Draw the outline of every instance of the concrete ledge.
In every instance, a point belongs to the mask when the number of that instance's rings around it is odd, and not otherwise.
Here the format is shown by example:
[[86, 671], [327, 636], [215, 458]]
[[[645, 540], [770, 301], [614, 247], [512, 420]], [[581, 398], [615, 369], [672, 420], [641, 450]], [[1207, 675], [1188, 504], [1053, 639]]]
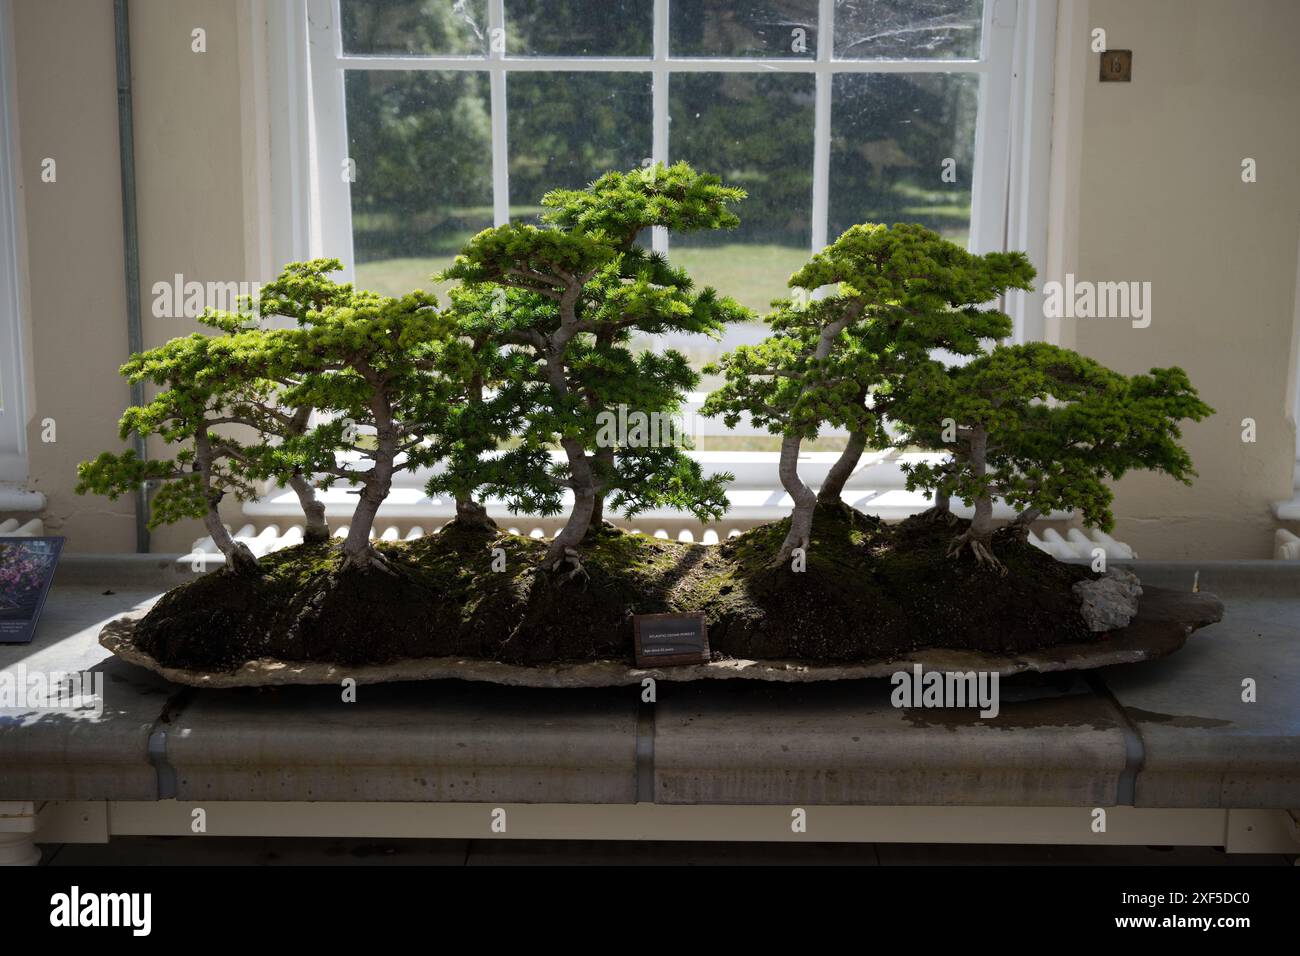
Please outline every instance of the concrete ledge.
[[174, 771], [179, 800], [285, 800], [466, 801], [632, 803], [637, 795], [636, 734], [638, 691], [586, 691], [578, 697], [565, 693], [441, 682], [358, 688], [357, 703], [343, 703], [339, 688], [286, 688], [270, 693], [251, 691], [201, 692], [167, 731], [167, 760]]
[[30, 645], [0, 645], [0, 666], [14, 675], [86, 673], [91, 681], [102, 685], [102, 692], [81, 709], [36, 711], [26, 706], [0, 709], [0, 799], [153, 799], [158, 795], [157, 775], [147, 756], [150, 732], [172, 691], [171, 685], [100, 652], [91, 642], [106, 621], [150, 602], [154, 591], [118, 591], [101, 587], [79, 587], [60, 582], [52, 590], [39, 626], [37, 641]]
[[890, 685], [884, 681], [810, 688], [734, 688], [712, 693], [675, 687], [671, 698], [658, 706], [655, 744], [655, 800], [660, 803], [858, 804], [948, 806], [961, 805], [1110, 806], [1118, 803], [1120, 779], [1126, 768], [1126, 729], [1116, 706], [1092, 693], [1081, 680], [1067, 678], [1068, 689], [1053, 690], [1053, 682], [1038, 679], [1002, 681], [1002, 712], [986, 720], [975, 710], [896, 709], [889, 703]]
[[[254, 692], [201, 690], [167, 707], [177, 688], [107, 656], [95, 639], [106, 621], [144, 606], [185, 575], [168, 556], [68, 556], [59, 572], [33, 645], [0, 645], [0, 667], [99, 673], [104, 681], [100, 715], [0, 710], [0, 800], [156, 801], [163, 794], [199, 801], [392, 801], [416, 803], [625, 804], [653, 799], [665, 804], [993, 806], [1108, 806], [1300, 809], [1300, 568], [1280, 562], [1134, 562], [1147, 582], [1185, 588], [1198, 568], [1201, 586], [1225, 597], [1226, 617], [1166, 660], [1103, 669], [1098, 683], [1004, 680], [1000, 717], [985, 721], [970, 711], [895, 710], [885, 680], [795, 686], [659, 685], [659, 703], [639, 711], [640, 689], [526, 690], [440, 681], [359, 688], [358, 703], [344, 704], [338, 686]], [[1240, 699], [1245, 678], [1254, 680], [1257, 703]], [[158, 766], [150, 757], [150, 739], [166, 746]]]

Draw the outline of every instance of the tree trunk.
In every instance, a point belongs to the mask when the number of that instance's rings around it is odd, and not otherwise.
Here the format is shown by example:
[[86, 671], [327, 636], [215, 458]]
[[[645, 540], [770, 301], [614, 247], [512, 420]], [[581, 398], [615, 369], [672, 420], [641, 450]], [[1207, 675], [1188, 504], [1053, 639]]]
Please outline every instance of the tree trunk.
[[305, 517], [304, 541], [308, 543], [322, 543], [329, 540], [329, 529], [324, 505], [316, 498], [315, 489], [309, 481], [300, 475], [295, 475], [288, 481], [297, 497]]
[[563, 561], [574, 558], [578, 547], [585, 537], [590, 527], [597, 497], [594, 476], [583, 445], [574, 439], [565, 439], [561, 443], [568, 460], [575, 500], [566, 525], [552, 541], [543, 561], [547, 569], [556, 570]]
[[858, 464], [866, 447], [866, 437], [864, 433], [850, 432], [846, 447], [830, 470], [824, 483], [817, 494], [817, 502], [821, 504], [837, 504], [841, 502], [843, 489], [847, 481], [852, 475]]
[[205, 427], [201, 427], [194, 436], [195, 456], [208, 508], [204, 516], [204, 524], [215, 545], [225, 557], [225, 571], [232, 573], [243, 573], [257, 569], [257, 559], [246, 545], [235, 540], [226, 529], [219, 512], [219, 505], [224, 496], [223, 492], [215, 486], [214, 477], [215, 456]]
[[399, 440], [398, 431], [392, 420], [391, 407], [381, 385], [372, 383], [376, 391], [373, 399], [377, 438], [373, 466], [367, 476], [343, 546], [344, 568], [367, 569], [371, 567], [387, 567], [382, 558], [370, 545], [369, 538], [378, 510], [390, 492]]
[[[773, 564], [780, 565], [788, 561], [796, 547], [808, 550], [813, 519], [818, 497], [798, 476], [798, 456], [802, 439], [793, 435], [785, 435], [782, 442], [780, 457], [780, 476], [783, 487], [791, 496], [794, 502], [790, 529]], [[836, 338], [860, 313], [860, 308], [853, 308], [846, 314], [822, 327], [813, 357], [817, 361], [825, 360], [832, 352]], [[840, 483], [840, 491], [848, 474]]]
[[[604, 522], [605, 492], [601, 490], [596, 490], [595, 495], [592, 514], [589, 524], [589, 530], [599, 530]], [[601, 471], [607, 476], [612, 475], [614, 466], [615, 452], [613, 448], [599, 448], [593, 456], [602, 467]], [[608, 481], [608, 476], [602, 480], [602, 490]]]
[[[974, 500], [974, 516], [968, 529], [954, 540], [948, 555], [956, 557], [964, 548], [969, 548], [979, 565], [991, 567], [1005, 576], [1007, 569], [992, 552], [991, 539], [994, 528], [993, 517], [993, 497], [985, 493]], [[985, 476], [988, 439], [988, 432], [983, 428], [977, 427], [971, 430], [969, 465], [974, 476], [978, 478]]]
[[[215, 503], [211, 503], [204, 517], [204, 525], [215, 544], [225, 557], [225, 571], [232, 573], [244, 573], [257, 570], [258, 564], [257, 559], [245, 544], [234, 539], [224, 525]], [[222, 497], [218, 494], [217, 501]]]
[[456, 512], [455, 525], [464, 529], [493, 531], [497, 530], [497, 524], [487, 513], [486, 508], [470, 495], [456, 495]]
[[790, 528], [773, 565], [782, 565], [789, 561], [795, 548], [803, 548], [806, 553], [809, 546], [812, 523], [818, 497], [798, 476], [798, 457], [802, 439], [796, 435], [786, 435], [782, 441], [780, 456], [779, 473], [782, 485], [794, 502]]
[[1023, 528], [1027, 531], [1030, 525], [1041, 517], [1042, 511], [1035, 507], [1029, 507], [1017, 515], [1011, 524], [1019, 528]]
[[[574, 565], [573, 574], [584, 573], [576, 551], [590, 528], [598, 492], [592, 466], [583, 443], [573, 438], [563, 438], [560, 443], [568, 461], [574, 504], [564, 528], [552, 541], [544, 558], [544, 567], [555, 572], [566, 559]], [[569, 393], [563, 357], [568, 341], [572, 338], [577, 291], [569, 289], [561, 303], [562, 328], [554, 333], [545, 351], [545, 373], [557, 406], [561, 406]]]

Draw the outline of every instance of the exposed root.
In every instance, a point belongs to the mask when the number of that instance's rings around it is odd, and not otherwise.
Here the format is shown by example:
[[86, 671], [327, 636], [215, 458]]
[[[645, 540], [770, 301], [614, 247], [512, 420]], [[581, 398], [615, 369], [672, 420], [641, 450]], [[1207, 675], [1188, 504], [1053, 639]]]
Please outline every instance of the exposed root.
[[810, 547], [810, 539], [807, 535], [792, 541], [787, 538], [777, 555], [771, 563], [771, 567], [775, 569], [785, 566], [790, 566], [794, 550], [802, 549], [806, 558]]
[[241, 542], [236, 542], [234, 550], [226, 556], [223, 572], [231, 574], [257, 574], [262, 570], [256, 558], [248, 547]]
[[935, 505], [915, 515], [916, 520], [931, 523], [941, 522], [950, 526], [956, 525], [959, 520], [949, 508]]
[[[582, 578], [584, 589], [589, 579], [589, 575], [581, 561], [579, 553], [575, 548], [565, 548], [563, 557], [553, 563], [549, 570], [558, 576], [558, 581], [562, 584], [578, 578]], [[573, 565], [570, 569], [561, 573], [561, 568], [566, 564]]]
[[367, 571], [373, 569], [378, 570], [395, 577], [400, 576], [398, 572], [383, 554], [372, 546], [369, 546], [359, 554], [345, 556], [340, 568], [341, 571], [348, 570]]
[[968, 530], [954, 539], [947, 553], [948, 558], [958, 558], [964, 549], [969, 548], [976, 560], [978, 566], [996, 570], [1000, 576], [1006, 576], [1008, 568], [992, 553], [990, 539], [986, 536], [974, 535]]

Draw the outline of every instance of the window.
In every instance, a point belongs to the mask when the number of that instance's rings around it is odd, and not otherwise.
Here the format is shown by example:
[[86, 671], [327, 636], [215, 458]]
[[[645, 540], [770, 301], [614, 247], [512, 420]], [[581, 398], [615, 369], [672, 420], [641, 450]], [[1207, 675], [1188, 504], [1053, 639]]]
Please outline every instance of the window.
[[19, 287], [16, 177], [14, 135], [17, 120], [12, 114], [13, 99], [11, 34], [8, 2], [0, 2], [0, 482], [21, 482], [27, 479], [22, 343]]
[[[306, 48], [306, 62], [271, 94], [290, 111], [283, 140], [295, 188], [273, 227], [300, 236], [290, 255], [338, 255], [361, 285], [391, 294], [425, 286], [475, 232], [492, 225], [534, 219], [547, 188], [582, 186], [607, 169], [684, 159], [749, 190], [738, 230], [725, 234], [645, 237], [696, 277], [763, 313], [797, 266], [854, 222], [919, 221], [978, 251], [1021, 247], [1043, 265], [1056, 0], [307, 0], [306, 24], [292, 14], [269, 34], [287, 38], [289, 57]], [[698, 444], [710, 467], [736, 472], [738, 490], [778, 488], [771, 436], [706, 425]], [[658, 346], [680, 348], [701, 365], [732, 345], [761, 338], [766, 328], [758, 323], [733, 329], [723, 342], [661, 340]], [[863, 467], [862, 487], [897, 489], [902, 481], [894, 462]], [[1039, 337], [1034, 307], [1008, 301], [1020, 339]], [[813, 450], [837, 448], [834, 435]]]

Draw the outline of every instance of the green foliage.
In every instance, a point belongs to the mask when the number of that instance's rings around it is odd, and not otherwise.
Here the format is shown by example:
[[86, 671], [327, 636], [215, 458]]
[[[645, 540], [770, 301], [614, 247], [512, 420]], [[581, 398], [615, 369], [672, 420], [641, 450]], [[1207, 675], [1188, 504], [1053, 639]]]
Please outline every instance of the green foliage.
[[[1028, 289], [1035, 272], [1020, 253], [973, 254], [920, 225], [867, 225], [853, 226], [789, 278], [789, 285], [802, 293], [797, 300], [780, 302], [768, 317], [775, 334], [755, 346], [743, 346], [724, 356], [713, 371], [724, 375], [724, 385], [709, 397], [704, 414], [721, 415], [731, 428], [745, 415], [772, 432], [812, 439], [824, 425], [868, 434], [870, 444], [882, 448], [890, 443], [882, 421], [900, 375], [940, 347], [964, 356], [978, 353], [983, 339], [1004, 337], [1011, 331], [1011, 319], [999, 310], [978, 308], [1010, 289]], [[821, 299], [810, 294], [824, 287], [834, 291]], [[876, 394], [870, 407], [865, 400], [872, 391]]]
[[[952, 452], [954, 460], [942, 465], [921, 464], [908, 468], [908, 487], [942, 491], [970, 503], [982, 497], [999, 497], [1018, 510], [1079, 510], [1086, 524], [1110, 530], [1112, 493], [1106, 483], [1135, 468], [1162, 472], [1187, 485], [1195, 474], [1188, 454], [1178, 443], [1182, 419], [1201, 420], [1214, 412], [1199, 397], [1181, 368], [1154, 369], [1147, 375], [1126, 377], [1074, 352], [1044, 343], [998, 346], [964, 366], [948, 368], [937, 362], [922, 363], [907, 375], [891, 412], [907, 443]], [[950, 424], [951, 442], [944, 442], [944, 424]]]
[[[681, 163], [605, 174], [583, 190], [557, 190], [545, 195], [543, 225], [508, 224], [478, 233], [440, 279], [460, 279], [450, 310], [459, 329], [486, 348], [510, 347], [524, 357], [499, 376], [523, 412], [516, 416], [517, 446], [498, 455], [481, 457], [478, 470], [485, 492], [503, 497], [512, 508], [550, 514], [560, 511], [563, 489], [590, 489], [630, 515], [661, 504], [681, 507], [703, 518], [719, 516], [725, 507], [724, 477], [704, 479], [698, 465], [678, 447], [609, 447], [601, 444], [601, 417], [619, 412], [663, 415], [675, 412], [699, 378], [679, 352], [635, 352], [632, 335], [678, 332], [718, 335], [727, 323], [749, 318], [747, 310], [709, 289], [696, 290], [688, 274], [635, 244], [647, 229], [657, 226], [679, 231], [731, 228], [739, 221], [729, 207], [745, 194]], [[552, 463], [550, 450], [562, 447], [565, 460]], [[435, 479], [429, 490], [448, 487], [448, 479]], [[467, 482], [472, 468], [458, 470]]]

